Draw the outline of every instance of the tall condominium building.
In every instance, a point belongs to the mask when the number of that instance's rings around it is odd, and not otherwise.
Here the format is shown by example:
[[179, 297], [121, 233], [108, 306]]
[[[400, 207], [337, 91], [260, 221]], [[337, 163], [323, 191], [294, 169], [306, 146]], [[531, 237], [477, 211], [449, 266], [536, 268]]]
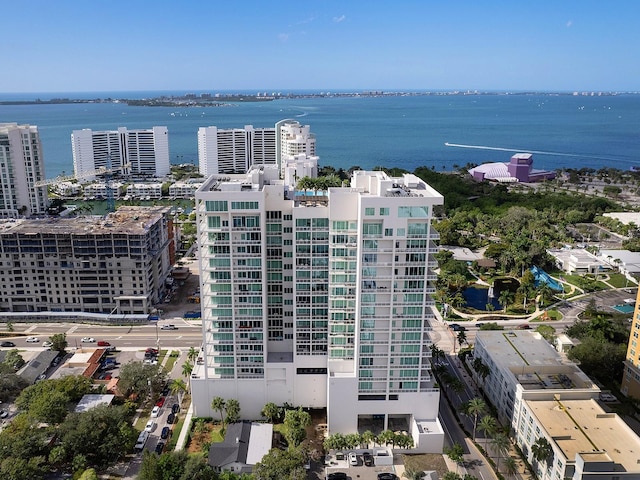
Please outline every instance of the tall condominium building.
[[21, 215], [45, 214], [48, 200], [46, 186], [36, 187], [36, 182], [45, 180], [44, 163], [41, 143], [37, 126], [21, 125], [14, 123], [0, 123], [0, 217], [9, 218], [15, 218]]
[[282, 176], [288, 159], [301, 155], [312, 157], [316, 157], [316, 139], [315, 135], [311, 133], [309, 125], [301, 125], [298, 121], [290, 119], [285, 119], [276, 123], [276, 128], [278, 141], [276, 155], [277, 159], [276, 163], [280, 168]]
[[295, 158], [304, 155], [313, 159], [317, 162], [315, 135], [311, 134], [309, 125], [303, 126], [294, 120], [287, 119], [279, 122], [274, 127], [257, 129], [250, 125], [246, 126], [242, 129], [219, 129], [214, 126], [198, 128], [199, 170], [204, 176], [223, 174], [245, 174], [253, 165], [278, 165], [281, 175], [284, 176], [285, 166]]
[[174, 258], [173, 231], [169, 207], [122, 207], [104, 217], [86, 217], [8, 220], [0, 221], [0, 275], [4, 285], [0, 292], [0, 312], [89, 312], [109, 314], [147, 314], [159, 301]]
[[194, 369], [192, 379], [193, 405], [197, 416], [212, 416], [211, 397], [238, 398], [244, 417], [256, 419], [267, 402], [328, 409], [328, 425], [331, 433], [389, 429], [411, 431], [420, 449], [441, 452], [443, 436], [437, 419], [439, 394], [430, 371], [430, 328], [435, 280], [434, 241], [438, 236], [431, 226], [433, 207], [443, 203], [443, 197], [414, 174], [392, 179], [382, 172], [354, 171], [350, 187], [331, 188], [326, 192], [299, 191], [281, 181], [277, 165], [250, 169], [249, 174], [209, 178], [196, 193], [203, 321], [203, 359]]
[[199, 169], [201, 174], [205, 175], [246, 173], [251, 165], [265, 165], [276, 164], [276, 132], [274, 128], [255, 128], [249, 124], [241, 129], [219, 129], [214, 126], [198, 128]]
[[632, 319], [631, 333], [629, 338], [626, 358], [624, 372], [621, 384], [621, 391], [624, 395], [640, 399], [640, 307], [640, 287], [637, 293], [635, 308]]
[[74, 169], [76, 177], [93, 181], [96, 177], [96, 170], [106, 168], [120, 174], [153, 177], [164, 177], [170, 173], [170, 166], [168, 136], [167, 128], [162, 126], [156, 126], [151, 129], [137, 130], [129, 130], [125, 127], [120, 127], [116, 130], [104, 131], [94, 131], [90, 129], [74, 130], [71, 135]]

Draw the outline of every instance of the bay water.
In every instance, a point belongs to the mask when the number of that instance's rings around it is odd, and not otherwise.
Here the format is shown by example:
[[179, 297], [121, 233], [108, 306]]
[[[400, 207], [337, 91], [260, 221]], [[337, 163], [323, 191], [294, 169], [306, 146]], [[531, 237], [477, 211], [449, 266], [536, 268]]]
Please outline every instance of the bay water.
[[[279, 120], [291, 118], [308, 125], [317, 137], [317, 153], [320, 157], [320, 165], [347, 169], [352, 166], [370, 169], [377, 166], [398, 167], [411, 171], [420, 166], [446, 171], [472, 163], [479, 164], [491, 161], [508, 162], [513, 152], [534, 152], [534, 167], [542, 169], [580, 168], [587, 167], [597, 169], [611, 167], [625, 170], [640, 164], [640, 95], [628, 94], [606, 95], [534, 94], [434, 95], [286, 98], [271, 101], [238, 103], [222, 107], [158, 107], [128, 106], [124, 103], [0, 105], [0, 122], [26, 123], [38, 126], [43, 146], [46, 178], [73, 173], [70, 135], [74, 129], [108, 130], [123, 127], [137, 129], [168, 126], [171, 163], [197, 163], [197, 131], [199, 127], [240, 128], [250, 124], [257, 128], [272, 127]], [[148, 98], [159, 96], [159, 92], [102, 92], [98, 94], [76, 93], [55, 94], [60, 98]], [[50, 98], [48, 94], [0, 94], [0, 100]], [[185, 92], [162, 92], [180, 95]]]

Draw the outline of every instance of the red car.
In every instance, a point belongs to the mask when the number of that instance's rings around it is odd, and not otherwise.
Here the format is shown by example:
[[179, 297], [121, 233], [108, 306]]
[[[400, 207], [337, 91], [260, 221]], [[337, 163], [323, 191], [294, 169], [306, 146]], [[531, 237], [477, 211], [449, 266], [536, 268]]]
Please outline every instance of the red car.
[[98, 341], [97, 344], [97, 346], [110, 346], [111, 344], [109, 342], [105, 341]]
[[160, 397], [156, 404], [159, 408], [163, 408], [161, 407], [163, 406], [165, 401], [165, 397]]

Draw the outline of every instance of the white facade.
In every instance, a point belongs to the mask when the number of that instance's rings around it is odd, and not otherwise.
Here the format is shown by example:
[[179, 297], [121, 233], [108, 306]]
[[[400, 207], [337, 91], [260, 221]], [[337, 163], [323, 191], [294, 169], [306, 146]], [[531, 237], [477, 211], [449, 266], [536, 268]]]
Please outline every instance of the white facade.
[[173, 198], [194, 198], [196, 190], [201, 187], [204, 181], [199, 179], [195, 182], [192, 178], [189, 182], [176, 182], [169, 186], [169, 196]]
[[485, 394], [498, 411], [499, 418], [504, 421], [510, 421], [518, 412], [520, 398], [552, 398], [554, 394], [560, 393], [564, 396], [578, 395], [572, 398], [597, 398], [600, 390], [575, 364], [568, 361], [538, 333], [525, 330], [513, 331], [479, 331], [476, 336], [474, 351], [474, 360], [478, 359], [489, 368], [491, 373], [482, 381], [476, 376], [476, 380], [481, 383]]
[[241, 129], [219, 129], [214, 126], [198, 128], [198, 142], [199, 172], [205, 176], [221, 174], [227, 174], [246, 173], [251, 165], [270, 165], [276, 163], [276, 128], [254, 128], [250, 124]]
[[[103, 182], [89, 184], [83, 187], [83, 192], [85, 197], [91, 197], [108, 198], [108, 185]], [[122, 192], [123, 184], [119, 182], [111, 182], [110, 188], [115, 198], [119, 197]]]
[[[541, 480], [605, 480], [640, 479], [640, 439], [617, 414], [605, 412], [597, 401], [600, 390], [576, 365], [568, 362], [545, 340], [539, 334], [529, 331], [482, 331], [477, 333], [473, 361], [479, 360], [489, 368], [490, 373], [482, 383], [485, 394], [497, 409], [499, 417], [511, 424], [517, 444]], [[535, 459], [533, 446], [541, 438], [546, 439], [552, 449], [548, 460]]]
[[[566, 399], [560, 394], [553, 398], [525, 401], [513, 423], [517, 443], [532, 466], [540, 480], [556, 480], [561, 479], [584, 480], [638, 480], [640, 476], [640, 440], [630, 427], [616, 414], [605, 412], [595, 399]], [[538, 460], [533, 456], [532, 447], [539, 438], [545, 438], [551, 447], [553, 453], [548, 460]]]
[[162, 198], [162, 183], [135, 183], [127, 186], [126, 195], [130, 197], [135, 198], [145, 199], [149, 196], [149, 199], [158, 199]]
[[414, 175], [391, 179], [382, 172], [355, 172], [349, 188], [330, 188], [328, 192], [297, 192], [280, 180], [278, 167], [263, 167], [242, 175], [221, 178], [211, 177], [196, 194], [204, 338], [204, 364], [195, 366], [191, 380], [195, 415], [211, 416], [210, 399], [214, 396], [239, 399], [245, 418], [257, 419], [266, 402], [328, 409], [329, 430], [333, 433], [372, 429], [412, 430], [412, 425], [423, 420], [437, 425], [439, 395], [430, 372], [430, 327], [435, 279], [432, 240], [437, 234], [431, 229], [432, 207], [442, 204], [443, 197]]
[[45, 213], [48, 203], [47, 186], [36, 187], [34, 183], [45, 180], [43, 152], [37, 126], [25, 125], [19, 125], [15, 123], [0, 123], [0, 217], [15, 218], [21, 215], [32, 215]]
[[112, 170], [114, 174], [146, 176], [147, 177], [166, 177], [170, 172], [168, 133], [167, 127], [161, 126], [155, 126], [151, 129], [129, 130], [125, 127], [120, 127], [116, 130], [104, 131], [94, 131], [90, 129], [74, 130], [71, 136], [72, 149], [75, 175], [78, 179], [90, 181], [96, 178], [96, 170], [103, 169]]
[[316, 139], [315, 135], [311, 133], [309, 125], [301, 125], [298, 121], [290, 119], [285, 119], [276, 123], [277, 145], [276, 158], [276, 162], [280, 169], [282, 177], [283, 176], [287, 161], [287, 158], [291, 158], [299, 155], [304, 155], [308, 157], [316, 157]]

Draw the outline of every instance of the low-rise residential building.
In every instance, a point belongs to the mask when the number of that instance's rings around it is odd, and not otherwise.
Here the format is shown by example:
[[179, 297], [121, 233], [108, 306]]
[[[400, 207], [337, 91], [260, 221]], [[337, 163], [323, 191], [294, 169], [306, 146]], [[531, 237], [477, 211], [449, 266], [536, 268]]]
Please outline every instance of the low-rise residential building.
[[127, 186], [126, 195], [131, 198], [148, 199], [158, 199], [162, 198], [162, 183], [135, 183]]
[[208, 464], [218, 472], [229, 471], [239, 474], [245, 473], [250, 474], [257, 463], [261, 461], [263, 456], [268, 453], [272, 445], [273, 425], [268, 423], [246, 422], [237, 422], [227, 426], [225, 437], [223, 442], [212, 444], [209, 450]]
[[180, 181], [176, 182], [169, 186], [169, 196], [173, 198], [194, 198], [196, 190], [204, 183], [204, 179], [190, 179], [187, 181]]
[[[479, 331], [476, 337], [474, 359], [478, 359], [489, 368], [491, 373], [482, 381], [485, 394], [498, 411], [499, 419], [503, 421], [510, 421], [518, 407], [518, 398], [551, 397], [557, 393], [578, 395], [582, 398], [597, 398], [600, 390], [575, 364], [568, 361], [563, 357], [538, 333], [526, 330], [513, 331]], [[478, 382], [482, 379], [475, 374]]]
[[[616, 414], [605, 412], [596, 399], [564, 399], [563, 395], [557, 394], [553, 398], [524, 400], [522, 406], [513, 422], [517, 443], [536, 472], [537, 478], [541, 480], [558, 480], [562, 479], [583, 480], [637, 480], [640, 476], [640, 440], [633, 430]], [[536, 441], [540, 446], [540, 438], [544, 438], [550, 447], [551, 453], [545, 460], [534, 454]]]
[[89, 198], [93, 197], [100, 198], [108, 198], [109, 194], [109, 188], [111, 188], [111, 193], [114, 198], [120, 196], [122, 192], [123, 184], [119, 182], [113, 182], [109, 185], [104, 182], [100, 182], [89, 184], [84, 186], [83, 189], [84, 196]]
[[505, 423], [510, 423], [518, 446], [534, 469], [539, 480], [559, 480], [563, 479], [582, 480], [616, 480], [640, 478], [640, 440], [630, 427], [616, 414], [606, 412], [598, 402], [600, 390], [576, 365], [568, 362], [545, 340], [537, 333], [529, 331], [483, 331], [478, 333], [473, 359], [480, 359], [490, 372], [483, 382], [484, 392], [498, 411], [499, 418]]
[[561, 249], [548, 249], [547, 253], [554, 257], [556, 266], [568, 274], [577, 274], [588, 273], [593, 274], [605, 270], [610, 270], [611, 266], [605, 261], [601, 259], [584, 249], [580, 248], [565, 248]]

